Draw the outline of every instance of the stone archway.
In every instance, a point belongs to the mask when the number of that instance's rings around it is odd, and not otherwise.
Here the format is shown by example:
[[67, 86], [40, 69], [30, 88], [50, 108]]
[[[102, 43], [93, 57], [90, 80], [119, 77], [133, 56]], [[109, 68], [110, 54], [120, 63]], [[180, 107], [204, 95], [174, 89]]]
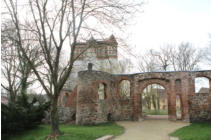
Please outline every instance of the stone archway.
[[174, 97], [173, 93], [171, 93], [171, 89], [170, 82], [168, 80], [164, 79], [155, 79], [151, 78], [153, 79], [147, 79], [139, 81], [139, 92], [140, 90], [138, 98], [140, 98], [139, 103], [139, 114], [141, 114], [142, 110], [142, 97], [141, 99], [143, 91], [148, 85], [156, 84], [160, 85], [166, 90], [168, 103], [168, 116], [169, 120], [176, 120], [176, 101]]

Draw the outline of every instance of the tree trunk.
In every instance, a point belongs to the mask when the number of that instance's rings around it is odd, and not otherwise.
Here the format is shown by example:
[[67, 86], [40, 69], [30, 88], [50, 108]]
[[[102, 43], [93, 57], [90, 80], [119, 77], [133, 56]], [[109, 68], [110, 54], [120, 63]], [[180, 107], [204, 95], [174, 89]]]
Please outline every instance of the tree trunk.
[[158, 86], [157, 88], [157, 92], [156, 90], [157, 94], [157, 108], [159, 112], [160, 110], [160, 93], [158, 91]]
[[160, 110], [160, 98], [158, 94], [157, 101], [157, 108], [159, 112]]
[[156, 103], [156, 97], [153, 93], [152, 97], [152, 101], [154, 109], [155, 110], [157, 110]]
[[27, 79], [28, 78], [23, 78], [21, 84], [21, 93], [22, 95], [26, 94], [28, 86]]
[[16, 93], [12, 91], [11, 90], [9, 95], [11, 96], [9, 96], [10, 98], [9, 102], [14, 103], [16, 99]]
[[151, 93], [149, 93], [149, 87], [146, 87], [146, 98], [148, 110], [151, 110]]
[[58, 98], [54, 97], [53, 98], [51, 105], [51, 136], [55, 137], [56, 136], [61, 135], [61, 131], [59, 129], [59, 119], [57, 107], [57, 103], [58, 99], [57, 101]]

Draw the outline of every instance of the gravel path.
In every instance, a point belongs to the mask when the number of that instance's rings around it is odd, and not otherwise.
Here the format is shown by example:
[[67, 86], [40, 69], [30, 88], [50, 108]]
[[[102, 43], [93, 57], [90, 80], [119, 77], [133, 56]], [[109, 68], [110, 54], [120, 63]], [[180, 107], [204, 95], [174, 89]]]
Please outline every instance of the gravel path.
[[117, 122], [117, 124], [124, 127], [125, 129], [125, 133], [122, 135], [115, 138], [114, 140], [169, 140], [169, 138], [168, 134], [172, 132], [177, 129], [187, 125], [189, 125], [189, 123], [185, 123], [181, 121], [175, 121], [177, 122], [169, 121], [167, 120], [167, 116], [161, 116], [153, 117], [151, 116], [147, 118], [147, 119], [136, 122], [127, 121]]

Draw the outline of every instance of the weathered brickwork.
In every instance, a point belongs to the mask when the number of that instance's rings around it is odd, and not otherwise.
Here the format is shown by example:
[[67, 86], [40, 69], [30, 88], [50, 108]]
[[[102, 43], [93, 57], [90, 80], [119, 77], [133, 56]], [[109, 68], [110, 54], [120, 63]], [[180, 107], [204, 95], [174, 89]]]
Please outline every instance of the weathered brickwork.
[[[77, 104], [76, 119], [76, 123], [79, 124], [95, 124], [109, 121], [110, 120], [124, 120], [124, 119], [121, 112], [122, 112], [121, 104], [119, 99], [119, 95], [117, 95], [117, 84], [115, 83], [116, 79], [116, 76], [108, 73], [96, 71], [81, 71], [83, 72], [79, 72], [77, 94]], [[98, 93], [98, 86], [101, 82], [102, 83], [106, 86], [105, 93], [105, 98], [104, 100], [100, 100], [97, 91]], [[131, 114], [127, 114], [130, 115], [131, 117]]]
[[198, 93], [193, 96], [192, 94], [189, 98], [191, 99], [189, 99], [190, 105], [190, 122], [203, 122], [207, 121], [211, 122], [211, 93]]
[[77, 120], [76, 119], [76, 105], [77, 89], [77, 85], [74, 90], [75, 91], [71, 91], [66, 89], [67, 90], [62, 90], [62, 93], [61, 91], [60, 96], [58, 100], [58, 108], [59, 122], [61, 123], [65, 123], [73, 121]]
[[132, 109], [133, 103], [133, 99], [132, 98], [128, 99], [120, 100], [121, 109], [122, 113], [121, 111], [122, 117], [118, 120], [122, 120], [120, 119], [125, 120], [132, 120], [133, 118], [133, 107]]
[[[177, 120], [176, 107], [176, 96], [179, 96], [181, 100], [182, 116], [181, 115], [182, 120], [186, 121], [199, 120], [209, 120], [211, 115], [210, 112], [211, 106], [210, 108], [211, 101], [209, 96], [199, 94], [195, 94], [195, 85], [194, 79], [198, 77], [205, 77], [209, 79], [209, 83], [211, 84], [211, 70], [203, 71], [190, 71], [168, 72], [150, 72], [146, 73], [126, 74], [110, 74], [105, 72], [97, 71], [92, 70], [90, 67], [88, 71], [79, 71], [78, 76], [77, 88], [75, 88], [74, 92], [68, 95], [68, 100], [64, 107], [69, 107], [70, 109], [75, 110], [76, 116], [76, 123], [80, 125], [87, 125], [96, 124], [109, 121], [124, 120], [132, 120], [137, 121], [142, 115], [142, 92], [148, 85], [153, 84], [158, 84], [164, 87], [167, 93], [168, 99], [168, 116], [169, 120]], [[120, 99], [120, 83], [122, 80], [126, 80], [130, 81], [130, 97], [127, 99]], [[99, 84], [104, 84], [104, 90], [105, 94], [103, 100], [100, 99], [98, 93]], [[195, 113], [200, 110], [202, 115]]]

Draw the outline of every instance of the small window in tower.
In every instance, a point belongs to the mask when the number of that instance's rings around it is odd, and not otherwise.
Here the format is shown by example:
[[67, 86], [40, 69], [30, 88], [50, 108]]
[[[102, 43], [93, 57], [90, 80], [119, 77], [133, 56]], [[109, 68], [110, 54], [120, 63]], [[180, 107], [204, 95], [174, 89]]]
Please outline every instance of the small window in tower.
[[114, 47], [113, 46], [109, 46], [107, 47], [108, 49], [108, 55], [112, 56], [116, 55], [116, 51]]
[[99, 47], [98, 50], [98, 56], [105, 56], [106, 55], [106, 51], [104, 47]]

